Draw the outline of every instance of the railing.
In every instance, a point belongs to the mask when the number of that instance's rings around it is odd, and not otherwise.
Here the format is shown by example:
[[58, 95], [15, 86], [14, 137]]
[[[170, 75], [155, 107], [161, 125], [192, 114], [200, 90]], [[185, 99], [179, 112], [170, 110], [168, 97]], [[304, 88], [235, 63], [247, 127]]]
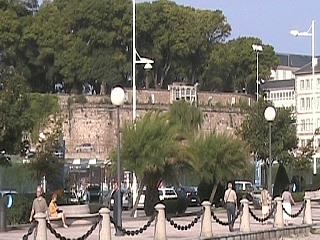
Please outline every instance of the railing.
[[[213, 237], [212, 230], [212, 217], [219, 225], [228, 226], [233, 225], [236, 220], [240, 217], [240, 232], [250, 232], [250, 216], [254, 218], [257, 221], [262, 223], [274, 216], [274, 225], [278, 228], [283, 228], [284, 226], [283, 213], [293, 218], [298, 217], [303, 211], [303, 223], [308, 224], [312, 224], [311, 207], [310, 197], [305, 197], [305, 200], [298, 212], [291, 214], [282, 206], [282, 199], [277, 197], [267, 216], [262, 218], [258, 217], [249, 207], [249, 201], [246, 199], [241, 200], [241, 204], [234, 218], [230, 221], [222, 221], [211, 208], [211, 203], [206, 201], [202, 203], [203, 209], [192, 214], [196, 217], [187, 224], [181, 226], [177, 221], [170, 217], [165, 217], [165, 207], [162, 203], [155, 206], [156, 212], [143, 226], [135, 230], [127, 230], [126, 228], [118, 226], [110, 215], [110, 210], [106, 208], [101, 209], [99, 212], [100, 215], [97, 220], [86, 233], [75, 239], [78, 240], [83, 240], [88, 238], [99, 225], [99, 240], [111, 240], [111, 224], [113, 224], [116, 230], [121, 232], [125, 235], [132, 236], [142, 234], [155, 222], [155, 231], [154, 239], [166, 239], [166, 222], [169, 222], [171, 226], [172, 226], [179, 231], [187, 231], [193, 228], [199, 221], [202, 217], [200, 238], [208, 238]], [[46, 221], [46, 215], [42, 213], [35, 214], [36, 221], [32, 223], [26, 234], [21, 239], [26, 240], [33, 233], [36, 240], [47, 240], [47, 228], [57, 239], [66, 240], [70, 240], [59, 233], [50, 223]]]

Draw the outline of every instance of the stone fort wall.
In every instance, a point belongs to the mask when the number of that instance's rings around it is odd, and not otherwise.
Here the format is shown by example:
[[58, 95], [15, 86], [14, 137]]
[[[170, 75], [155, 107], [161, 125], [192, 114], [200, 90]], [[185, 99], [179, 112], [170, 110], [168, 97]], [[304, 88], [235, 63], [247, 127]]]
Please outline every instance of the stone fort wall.
[[[101, 159], [99, 160], [109, 159], [111, 152], [116, 148], [116, 108], [111, 104], [108, 96], [86, 96], [87, 102], [82, 104], [74, 102], [70, 104], [70, 98], [73, 96], [65, 95], [59, 95], [59, 99], [63, 114], [64, 119], [63, 128], [64, 138], [66, 145], [66, 158], [73, 159]], [[244, 119], [244, 115], [240, 108], [241, 104], [248, 105], [253, 101], [252, 97], [239, 94], [234, 94], [202, 92], [198, 94], [198, 105], [202, 108], [204, 115], [204, 123], [201, 131], [206, 133], [214, 131], [233, 135]], [[170, 105], [170, 92], [163, 90], [158, 91], [154, 90], [139, 90], [137, 93], [137, 116], [141, 117], [147, 111], [151, 109], [158, 108], [167, 111]], [[131, 101], [132, 97], [131, 90], [126, 91], [127, 99], [125, 105], [120, 108], [120, 126], [132, 123], [132, 108]], [[90, 145], [92, 149], [82, 149], [78, 147], [84, 144]], [[151, 95], [154, 94], [154, 104], [150, 103]]]

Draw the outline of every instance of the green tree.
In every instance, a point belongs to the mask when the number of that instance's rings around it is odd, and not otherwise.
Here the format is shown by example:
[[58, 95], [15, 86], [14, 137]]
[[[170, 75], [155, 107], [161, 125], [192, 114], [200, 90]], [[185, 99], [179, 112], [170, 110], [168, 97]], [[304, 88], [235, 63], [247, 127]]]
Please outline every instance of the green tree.
[[29, 45], [34, 44], [37, 48], [30, 56], [30, 68], [35, 69], [35, 73], [39, 80], [34, 82], [33, 87], [40, 86], [42, 91], [52, 91], [54, 83], [64, 81], [67, 91], [71, 89], [79, 91], [83, 83], [99, 84], [105, 83], [111, 86], [115, 83], [125, 83], [126, 78], [131, 68], [129, 59], [128, 46], [131, 38], [130, 13], [131, 6], [129, 1], [125, 0], [116, 1], [100, 0], [89, 1], [77, 0], [70, 1], [55, 1], [51, 4], [47, 4], [39, 10], [32, 23], [25, 31], [25, 40]]
[[142, 55], [145, 55], [155, 60], [151, 74], [153, 81], [153, 86], [156, 88], [161, 87], [165, 84], [171, 83], [172, 79], [179, 78], [191, 83], [196, 82], [200, 76], [206, 57], [209, 48], [216, 43], [224, 40], [230, 33], [230, 27], [221, 11], [204, 11], [178, 5], [171, 1], [160, 0], [149, 3], [144, 3], [137, 5], [137, 41], [138, 45], [137, 48]]
[[209, 90], [232, 91], [236, 90], [241, 91], [244, 89], [249, 93], [254, 93], [256, 88], [256, 54], [252, 49], [252, 44], [258, 44], [263, 46], [263, 51], [259, 55], [259, 79], [265, 79], [269, 77], [270, 73], [270, 69], [274, 69], [278, 64], [278, 60], [275, 54], [273, 47], [269, 45], [263, 45], [261, 41], [260, 39], [244, 37], [229, 41], [225, 44], [220, 44], [213, 48], [206, 68], [204, 72], [203, 83], [199, 85], [204, 89]]
[[154, 213], [154, 206], [159, 200], [158, 191], [158, 187], [161, 181], [167, 179], [172, 180], [174, 177], [175, 162], [173, 157], [178, 148], [178, 144], [176, 138], [176, 129], [167, 121], [167, 117], [164, 113], [156, 112], [149, 112], [133, 126], [131, 125], [124, 128], [122, 135], [122, 147], [121, 156], [124, 161], [124, 167], [135, 172], [138, 178], [141, 182], [139, 191], [141, 196], [142, 187], [146, 185], [145, 203], [144, 208], [147, 215]]
[[[269, 143], [269, 130], [268, 123], [264, 116], [264, 112], [267, 106], [271, 105], [264, 100], [260, 100], [257, 104], [253, 105], [253, 106], [248, 112], [245, 119], [242, 124], [240, 129], [239, 129], [238, 133], [249, 145], [252, 152], [256, 154], [257, 159], [261, 159], [266, 160], [269, 155], [268, 149]], [[296, 129], [295, 120], [290, 110], [283, 108], [278, 108], [276, 111], [276, 115], [275, 119], [272, 123], [272, 149], [273, 161], [276, 160], [279, 162], [288, 163], [292, 158], [293, 150], [296, 149], [297, 144]]]
[[48, 183], [48, 189], [53, 190], [59, 189], [63, 186], [62, 182], [63, 178], [62, 177], [64, 161], [60, 159], [53, 154], [59, 149], [59, 142], [61, 138], [62, 134], [62, 122], [60, 118], [55, 118], [54, 125], [50, 127], [50, 132], [46, 134], [46, 138], [41, 140], [37, 148], [36, 159], [30, 162], [30, 167], [35, 173], [34, 177], [38, 182], [44, 175]]
[[12, 75], [7, 75], [6, 81], [4, 81], [3, 85], [3, 89], [0, 93], [0, 146], [5, 149], [7, 153], [13, 153], [18, 152], [21, 141], [22, 131], [26, 130], [31, 128], [30, 122], [28, 117], [25, 113], [30, 105], [30, 101], [26, 92], [27, 91], [25, 79], [20, 75], [14, 74]]
[[243, 175], [247, 168], [249, 156], [248, 151], [244, 142], [226, 135], [212, 133], [206, 136], [201, 135], [192, 139], [186, 149], [186, 157], [190, 165], [199, 176], [201, 181], [209, 184], [213, 183], [214, 184], [209, 201], [210, 200], [212, 202], [219, 183], [234, 179]]
[[203, 123], [203, 114], [201, 110], [195, 106], [191, 105], [187, 102], [183, 101], [175, 101], [170, 107], [168, 114], [170, 124], [173, 125], [177, 126], [178, 130], [181, 135], [179, 136], [183, 139], [186, 139], [188, 135], [192, 135], [196, 133], [201, 127]]

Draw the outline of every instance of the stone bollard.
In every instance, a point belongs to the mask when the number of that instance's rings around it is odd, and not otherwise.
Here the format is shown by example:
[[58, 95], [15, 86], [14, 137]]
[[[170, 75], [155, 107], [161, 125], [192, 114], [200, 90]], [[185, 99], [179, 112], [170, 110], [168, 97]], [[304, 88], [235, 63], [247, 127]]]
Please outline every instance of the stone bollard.
[[303, 220], [303, 224], [312, 224], [312, 217], [311, 202], [311, 198], [306, 196], [305, 195], [304, 199], [306, 202], [306, 203], [304, 211]]
[[161, 204], [157, 204], [155, 207], [155, 208], [158, 213], [157, 215], [155, 229], [154, 240], [166, 240], [166, 226], [165, 209], [165, 205]]
[[35, 220], [39, 223], [38, 224], [36, 234], [36, 240], [47, 240], [47, 234], [46, 219], [47, 215], [44, 213], [38, 213], [34, 215]]
[[211, 210], [211, 203], [208, 201], [204, 201], [202, 204], [203, 208], [204, 206], [204, 211], [202, 219], [201, 228], [201, 233], [200, 237], [203, 238], [211, 238], [213, 235], [212, 231]]
[[283, 228], [284, 226], [283, 212], [282, 199], [281, 197], [276, 197], [275, 200], [277, 205], [276, 206], [276, 210], [274, 222], [274, 227], [279, 228]]
[[243, 199], [239, 202], [243, 205], [243, 209], [241, 217], [240, 230], [242, 232], [249, 232], [251, 231], [250, 224], [250, 220], [249, 205], [249, 201], [247, 199]]
[[99, 234], [100, 238], [98, 239], [103, 240], [111, 240], [111, 229], [110, 214], [110, 210], [107, 208], [103, 208], [99, 210], [99, 214], [102, 216], [102, 223], [101, 230]]

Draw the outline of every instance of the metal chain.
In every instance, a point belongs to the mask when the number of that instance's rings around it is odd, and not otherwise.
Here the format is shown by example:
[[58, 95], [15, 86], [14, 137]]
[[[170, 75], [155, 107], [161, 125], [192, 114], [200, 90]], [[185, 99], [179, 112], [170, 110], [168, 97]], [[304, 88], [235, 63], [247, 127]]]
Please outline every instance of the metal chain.
[[242, 211], [243, 207], [242, 205], [241, 205], [236, 214], [234, 219], [230, 222], [225, 222], [221, 220], [216, 216], [212, 210], [211, 211], [213, 219], [219, 224], [225, 226], [227, 226], [231, 224], [235, 224], [234, 223], [237, 219]]
[[266, 217], [262, 218], [260, 218], [254, 214], [252, 210], [249, 207], [249, 212], [252, 217], [257, 221], [262, 223], [263, 222], [267, 221], [273, 214], [276, 208], [276, 204], [274, 204]]
[[28, 240], [28, 237], [32, 234], [34, 230], [38, 225], [38, 221], [34, 221], [32, 222], [30, 227], [25, 235], [23, 235], [22, 239], [24, 240]]
[[305, 207], [306, 203], [306, 201], [304, 201], [301, 207], [297, 213], [293, 214], [288, 213], [286, 209], [283, 207], [282, 207], [284, 212], [290, 217], [293, 218], [295, 218], [299, 216]]
[[148, 221], [144, 226], [136, 230], [126, 230], [125, 228], [118, 226], [117, 225], [114, 220], [113, 217], [110, 216], [110, 220], [111, 222], [117, 230], [122, 232], [127, 235], [132, 236], [140, 234], [144, 232], [149, 226], [150, 228], [151, 223], [154, 221], [157, 214], [156, 212]]
[[174, 220], [168, 217], [166, 219], [173, 227], [177, 229], [182, 231], [184, 230], [188, 230], [192, 228], [198, 221], [201, 217], [203, 213], [203, 210], [200, 211], [195, 214], [196, 216], [191, 222], [191, 223], [182, 226], [174, 222]]
[[88, 238], [96, 228], [99, 223], [101, 222], [102, 218], [102, 216], [99, 216], [98, 219], [84, 235], [75, 239], [73, 239], [67, 238], [63, 236], [54, 229], [49, 222], [46, 222], [46, 225], [50, 232], [57, 238], [61, 240], [84, 240]]

